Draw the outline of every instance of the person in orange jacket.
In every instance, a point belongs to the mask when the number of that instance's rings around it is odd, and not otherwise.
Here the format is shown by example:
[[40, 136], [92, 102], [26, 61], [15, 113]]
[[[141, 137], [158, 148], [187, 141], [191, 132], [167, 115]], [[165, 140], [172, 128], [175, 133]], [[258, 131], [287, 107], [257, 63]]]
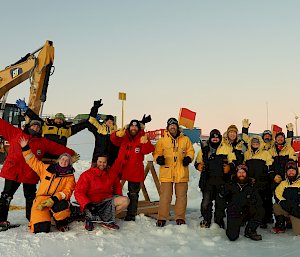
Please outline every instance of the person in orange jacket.
[[0, 177], [5, 178], [3, 191], [1, 192], [0, 203], [0, 227], [7, 227], [11, 224], [8, 220], [7, 221], [10, 203], [15, 193], [21, 184], [22, 182], [26, 206], [26, 217], [29, 221], [30, 219], [31, 208], [36, 195], [36, 185], [39, 181], [39, 177], [26, 163], [23, 157], [21, 148], [18, 140], [22, 137], [26, 138], [33, 153], [40, 161], [46, 153], [54, 154], [58, 157], [64, 153], [79, 157], [72, 149], [56, 143], [41, 136], [41, 123], [35, 119], [25, 126], [24, 130], [13, 126], [4, 120], [0, 118], [0, 134], [4, 136], [5, 139], [9, 141], [10, 145], [7, 157], [0, 172]]
[[22, 136], [19, 141], [25, 161], [37, 174], [40, 178], [40, 183], [31, 211], [31, 216], [29, 225], [31, 232], [38, 233], [43, 232], [47, 233], [50, 232], [51, 222], [51, 216], [55, 220], [57, 229], [64, 232], [69, 230], [67, 217], [70, 217], [71, 212], [69, 208], [71, 196], [75, 188], [75, 179], [74, 174], [75, 170], [72, 166], [72, 157], [67, 153], [62, 153], [55, 164], [45, 164], [41, 161], [38, 160], [32, 152], [28, 144], [28, 139]]

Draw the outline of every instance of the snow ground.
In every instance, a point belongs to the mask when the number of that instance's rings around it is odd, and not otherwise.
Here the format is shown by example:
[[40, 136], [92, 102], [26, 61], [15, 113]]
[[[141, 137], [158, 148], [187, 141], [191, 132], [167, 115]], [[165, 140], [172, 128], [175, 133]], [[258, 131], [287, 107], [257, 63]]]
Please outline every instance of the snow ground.
[[[121, 228], [117, 231], [111, 231], [97, 226], [91, 233], [85, 230], [82, 222], [75, 222], [71, 224], [71, 230], [64, 233], [59, 232], [54, 228], [50, 234], [33, 234], [29, 232], [24, 210], [18, 211], [10, 211], [9, 216], [9, 221], [22, 224], [19, 228], [0, 233], [0, 257], [11, 257], [18, 256], [23, 257], [82, 256], [113, 256], [118, 257], [141, 256], [145, 257], [164, 256], [188, 256], [207, 257], [211, 256], [220, 257], [234, 256], [265, 257], [286, 257], [299, 256], [300, 237], [293, 236], [291, 230], [284, 234], [275, 235], [270, 232], [270, 226], [268, 230], [257, 230], [263, 237], [263, 241], [255, 242], [243, 237], [243, 228], [239, 239], [231, 243], [227, 238], [224, 231], [214, 224], [208, 229], [200, 229], [199, 224], [201, 194], [198, 189], [199, 173], [190, 164], [190, 179], [188, 196], [187, 225], [177, 226], [172, 220], [165, 228], [156, 228], [155, 220], [141, 215], [137, 216], [136, 222], [125, 222], [121, 220], [117, 221]], [[86, 133], [82, 133], [71, 138], [69, 146], [81, 154], [82, 160], [75, 164], [77, 179], [84, 170], [89, 168], [89, 161], [93, 146], [93, 138]], [[151, 177], [146, 177], [146, 187], [152, 200], [158, 200], [158, 195]], [[25, 205], [21, 186], [12, 201], [12, 205]], [[0, 189], [3, 190], [4, 180], [0, 178]], [[147, 161], [152, 157], [147, 156]], [[195, 150], [199, 149], [195, 144]], [[155, 167], [158, 172], [158, 166]]]

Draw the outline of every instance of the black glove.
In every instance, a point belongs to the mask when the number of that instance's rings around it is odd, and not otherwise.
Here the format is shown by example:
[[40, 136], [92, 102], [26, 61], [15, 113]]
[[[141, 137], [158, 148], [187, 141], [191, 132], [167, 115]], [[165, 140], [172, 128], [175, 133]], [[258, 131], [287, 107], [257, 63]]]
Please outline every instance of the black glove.
[[84, 215], [85, 219], [89, 221], [94, 220], [94, 216], [93, 214], [96, 210], [96, 206], [91, 203], [88, 203], [85, 207], [84, 211]]
[[183, 159], [183, 166], [185, 166], [185, 167], [189, 165], [192, 161], [190, 157], [189, 156], [185, 156]]
[[162, 166], [163, 165], [165, 165], [165, 157], [163, 156], [158, 156], [156, 160], [156, 163]]
[[100, 102], [102, 102], [102, 99], [101, 99], [97, 101], [94, 101], [94, 103], [93, 107], [99, 108], [104, 105]]
[[144, 114], [142, 120], [141, 119], [140, 123], [144, 124], [144, 125], [152, 120], [151, 115], [146, 116], [146, 114]]

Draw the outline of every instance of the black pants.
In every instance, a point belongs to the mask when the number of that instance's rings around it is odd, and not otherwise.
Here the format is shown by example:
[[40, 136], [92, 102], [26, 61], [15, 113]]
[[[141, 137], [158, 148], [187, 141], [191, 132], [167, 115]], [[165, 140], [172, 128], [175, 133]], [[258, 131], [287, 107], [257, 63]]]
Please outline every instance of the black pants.
[[262, 220], [262, 223], [265, 224], [270, 223], [268, 222], [272, 221], [273, 210], [272, 193], [271, 189], [265, 189], [263, 190], [258, 190], [258, 192], [261, 198], [263, 203], [263, 207], [265, 212], [265, 214]]
[[137, 214], [138, 201], [140, 188], [141, 187], [141, 183], [139, 182], [129, 182], [128, 180], [128, 196], [130, 200], [130, 202], [127, 208], [127, 216], [130, 217], [135, 217]]
[[214, 218], [215, 222], [219, 224], [219, 223], [225, 216], [225, 210], [226, 206], [225, 204], [225, 200], [219, 197], [220, 188], [221, 184], [215, 184], [208, 183], [211, 181], [209, 180], [208, 180], [206, 185], [203, 191], [202, 190], [203, 198], [201, 204], [201, 214], [203, 217], [203, 219], [209, 223], [211, 223], [212, 217], [213, 201], [215, 201], [215, 213]]
[[[12, 200], [15, 193], [19, 187], [21, 183], [10, 180], [5, 179], [5, 183], [3, 191], [1, 194], [0, 203], [0, 222], [3, 221], [7, 221], [10, 202]], [[26, 217], [29, 222], [31, 211], [32, 205], [36, 195], [36, 184], [31, 184], [23, 183], [23, 190], [24, 196], [26, 200]]]
[[226, 234], [228, 238], [232, 241], [234, 241], [239, 237], [240, 229], [242, 225], [244, 222], [248, 222], [245, 231], [249, 230], [256, 231], [257, 228], [261, 222], [264, 216], [264, 209], [262, 208], [258, 208], [255, 206], [245, 206], [241, 212], [241, 207], [239, 207], [232, 205], [234, 206], [228, 206], [227, 211], [227, 225]]

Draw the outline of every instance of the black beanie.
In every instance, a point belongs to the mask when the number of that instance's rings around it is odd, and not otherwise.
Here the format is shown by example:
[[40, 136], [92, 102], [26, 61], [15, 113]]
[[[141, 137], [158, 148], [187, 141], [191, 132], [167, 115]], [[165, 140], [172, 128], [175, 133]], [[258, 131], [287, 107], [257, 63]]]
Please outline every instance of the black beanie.
[[171, 125], [173, 124], [177, 125], [178, 129], [179, 128], [179, 124], [177, 119], [175, 118], [169, 118], [167, 122], [167, 128]]
[[135, 119], [134, 119], [130, 121], [128, 129], [131, 127], [129, 126], [137, 126], [140, 131], [141, 127], [141, 126], [139, 121]]
[[222, 136], [219, 130], [217, 129], [213, 129], [212, 131], [211, 129], [210, 136], [209, 138], [211, 139], [212, 138], [219, 138], [221, 141], [222, 137]]
[[285, 134], [281, 131], [280, 131], [276, 133], [275, 139], [279, 136], [281, 135], [282, 136], [285, 138]]
[[106, 121], [110, 120], [114, 122], [114, 117], [111, 115], [106, 115], [105, 120]]

